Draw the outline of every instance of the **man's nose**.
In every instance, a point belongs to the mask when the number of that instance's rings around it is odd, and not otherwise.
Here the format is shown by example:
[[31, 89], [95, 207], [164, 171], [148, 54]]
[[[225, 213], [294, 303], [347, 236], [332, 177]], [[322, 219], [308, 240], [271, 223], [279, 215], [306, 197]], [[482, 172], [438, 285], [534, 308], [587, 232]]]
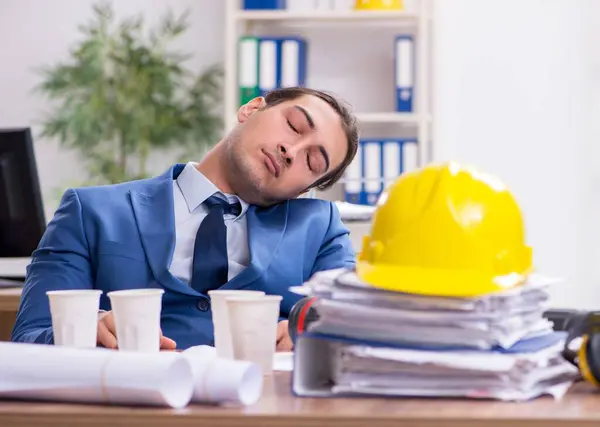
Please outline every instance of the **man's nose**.
[[294, 161], [298, 151], [297, 147], [284, 144], [280, 144], [278, 147], [279, 153], [287, 167], [292, 165]]

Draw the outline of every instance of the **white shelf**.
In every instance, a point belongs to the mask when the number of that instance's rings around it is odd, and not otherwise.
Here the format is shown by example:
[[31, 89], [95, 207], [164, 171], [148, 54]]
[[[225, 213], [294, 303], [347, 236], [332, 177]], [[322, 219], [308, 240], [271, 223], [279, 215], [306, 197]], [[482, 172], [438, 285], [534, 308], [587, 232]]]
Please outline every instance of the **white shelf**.
[[[418, 114], [394, 112], [371, 112], [367, 113], [355, 113], [359, 124], [395, 124], [416, 126], [422, 123], [426, 123], [430, 120], [429, 118]], [[233, 112], [228, 118], [229, 122], [233, 123], [237, 116], [237, 112]]]
[[[239, 94], [237, 76], [238, 65], [237, 58], [239, 37], [246, 34], [256, 35], [267, 31], [270, 26], [306, 27], [317, 26], [325, 28], [351, 24], [353, 28], [359, 26], [363, 28], [370, 27], [374, 29], [391, 26], [405, 31], [406, 27], [411, 27], [411, 31], [416, 35], [415, 42], [416, 53], [415, 74], [414, 78], [417, 83], [414, 102], [416, 113], [401, 113], [390, 111], [357, 113], [359, 125], [392, 125], [415, 128], [415, 135], [418, 141], [418, 158], [421, 166], [434, 159], [435, 143], [431, 136], [433, 119], [430, 102], [431, 82], [431, 58], [432, 0], [419, 0], [414, 2], [414, 9], [401, 11], [329, 11], [247, 10], [240, 9], [240, 0], [221, 0], [226, 2], [225, 25], [225, 68], [224, 111], [230, 112], [224, 117], [227, 130], [235, 125], [239, 101]], [[332, 55], [341, 53], [332, 51]], [[353, 52], [344, 52], [352, 56]]]
[[360, 124], [361, 123], [388, 123], [411, 124], [416, 125], [420, 123], [424, 118], [418, 114], [394, 112], [374, 112], [370, 113], [357, 113], [356, 116]]
[[238, 21], [340, 21], [379, 21], [404, 19], [409, 20], [418, 20], [418, 15], [405, 11], [347, 11], [342, 12], [328, 11], [289, 11], [285, 10], [269, 11], [253, 11], [239, 10], [234, 15]]

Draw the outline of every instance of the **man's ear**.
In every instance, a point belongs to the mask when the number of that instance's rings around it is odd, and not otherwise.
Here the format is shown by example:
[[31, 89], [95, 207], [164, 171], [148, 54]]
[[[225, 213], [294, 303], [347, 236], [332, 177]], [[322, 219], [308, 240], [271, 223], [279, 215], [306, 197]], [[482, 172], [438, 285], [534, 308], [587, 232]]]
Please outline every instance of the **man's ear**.
[[265, 107], [267, 103], [263, 97], [256, 97], [250, 101], [239, 108], [238, 113], [238, 120], [241, 124], [244, 122], [257, 111]]

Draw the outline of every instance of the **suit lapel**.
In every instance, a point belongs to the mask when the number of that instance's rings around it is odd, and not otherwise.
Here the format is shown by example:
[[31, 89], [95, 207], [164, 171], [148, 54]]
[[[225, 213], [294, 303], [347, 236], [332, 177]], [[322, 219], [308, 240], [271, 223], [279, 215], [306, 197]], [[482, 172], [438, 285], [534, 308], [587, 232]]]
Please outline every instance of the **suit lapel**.
[[177, 280], [170, 273], [167, 267], [171, 264], [175, 241], [175, 232], [173, 190], [173, 180], [181, 171], [184, 165], [176, 165], [164, 174], [158, 177], [149, 185], [142, 190], [130, 192], [130, 198], [138, 229], [148, 262], [155, 278], [164, 286], [178, 292], [194, 296], [199, 295], [196, 291]]
[[268, 208], [263, 208], [251, 205], [247, 212], [247, 219], [248, 239], [250, 258], [250, 265], [239, 274], [222, 287], [225, 289], [239, 289], [247, 287], [261, 276], [269, 265], [284, 235], [287, 224], [289, 202], [284, 202]]

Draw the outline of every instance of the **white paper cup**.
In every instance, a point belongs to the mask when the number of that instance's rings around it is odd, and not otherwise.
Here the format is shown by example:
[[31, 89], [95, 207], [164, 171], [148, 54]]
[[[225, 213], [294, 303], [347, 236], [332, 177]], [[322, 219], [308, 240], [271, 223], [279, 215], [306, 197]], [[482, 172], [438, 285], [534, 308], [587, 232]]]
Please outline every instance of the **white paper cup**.
[[226, 298], [236, 296], [242, 298], [261, 298], [266, 294], [262, 291], [244, 290], [212, 290], [208, 292], [211, 301], [212, 317], [214, 328], [214, 340], [218, 358], [233, 360], [233, 351], [229, 320], [228, 310], [226, 302]]
[[277, 295], [266, 295], [261, 298], [242, 298], [233, 296], [226, 298], [228, 308], [233, 348], [234, 360], [243, 360], [255, 363], [261, 367], [264, 375], [272, 374], [276, 344], [276, 333], [282, 297]]
[[134, 289], [110, 292], [106, 295], [110, 298], [116, 328], [118, 349], [122, 351], [147, 352], [160, 352], [160, 326], [163, 289]]
[[94, 348], [97, 344], [97, 336], [99, 305], [101, 290], [57, 290], [45, 292], [49, 299], [54, 339], [54, 345], [81, 348]]

